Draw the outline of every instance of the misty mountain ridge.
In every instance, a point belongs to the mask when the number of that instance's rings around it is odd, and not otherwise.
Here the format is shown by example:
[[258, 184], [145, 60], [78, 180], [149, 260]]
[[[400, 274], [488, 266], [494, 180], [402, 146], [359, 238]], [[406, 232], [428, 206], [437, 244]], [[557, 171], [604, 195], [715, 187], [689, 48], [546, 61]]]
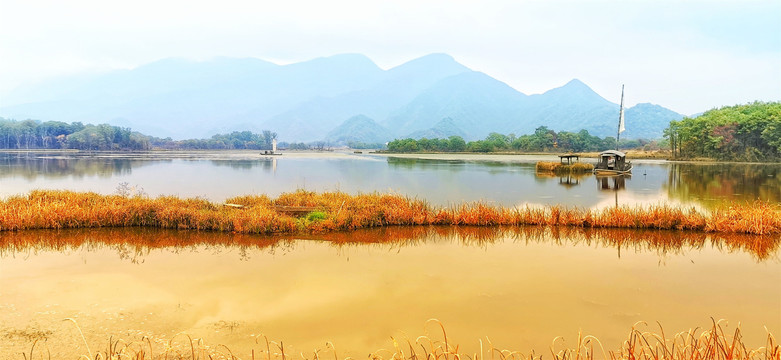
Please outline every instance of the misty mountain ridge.
[[[343, 54], [285, 65], [280, 65], [254, 58], [220, 58], [199, 62], [181, 59], [164, 59], [129, 70], [119, 70], [99, 74], [70, 76], [20, 88], [0, 100], [0, 115], [6, 118], [52, 120], [69, 122], [104, 123], [126, 127], [151, 135], [176, 139], [209, 137], [214, 134], [240, 130], [260, 131], [266, 129], [277, 132], [281, 141], [383, 142], [402, 137], [445, 137], [457, 135], [469, 140], [483, 139], [489, 132], [528, 134], [541, 125], [557, 131], [577, 131], [584, 129], [597, 136], [615, 136], [619, 105], [608, 101], [577, 79], [541, 94], [527, 95], [490, 76], [467, 68], [447, 54], [430, 54], [386, 70], [381, 69], [369, 58], [360, 54]], [[626, 110], [626, 131], [621, 138], [659, 138], [670, 121], [684, 117], [659, 105], [639, 104]]]
[[347, 144], [351, 143], [380, 144], [388, 141], [388, 130], [364, 115], [357, 115], [347, 120], [343, 123], [332, 130], [326, 135], [325, 140], [329, 142], [336, 143]]
[[460, 129], [453, 119], [449, 118], [444, 118], [438, 122], [431, 128], [414, 132], [408, 135], [407, 137], [419, 140], [423, 138], [434, 139], [436, 138], [441, 139], [445, 139], [455, 135], [464, 138], [468, 138], [467, 133]]

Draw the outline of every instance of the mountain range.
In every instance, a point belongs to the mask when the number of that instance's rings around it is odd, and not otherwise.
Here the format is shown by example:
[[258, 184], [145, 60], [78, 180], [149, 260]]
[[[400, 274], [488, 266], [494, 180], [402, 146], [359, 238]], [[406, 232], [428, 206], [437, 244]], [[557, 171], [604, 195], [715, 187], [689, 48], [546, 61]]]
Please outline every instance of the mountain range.
[[[286, 65], [280, 65], [253, 58], [218, 58], [201, 62], [178, 59], [165, 59], [130, 70], [119, 70], [98, 74], [70, 76], [18, 88], [0, 99], [0, 115], [5, 118], [51, 120], [70, 122], [105, 123], [126, 127], [154, 136], [178, 139], [207, 137], [236, 130], [276, 131], [281, 141], [307, 142], [324, 140], [335, 143], [355, 141], [374, 143], [405, 137], [446, 137], [457, 134], [468, 140], [482, 139], [491, 132], [528, 134], [541, 125], [559, 131], [577, 131], [584, 129], [597, 136], [615, 136], [620, 106], [603, 98], [577, 79], [541, 94], [527, 95], [484, 73], [471, 70], [445, 54], [433, 54], [421, 57], [385, 71], [367, 57], [359, 54], [343, 54]], [[659, 138], [671, 120], [682, 119], [682, 115], [658, 105], [639, 104], [625, 111], [626, 129], [623, 138]]]

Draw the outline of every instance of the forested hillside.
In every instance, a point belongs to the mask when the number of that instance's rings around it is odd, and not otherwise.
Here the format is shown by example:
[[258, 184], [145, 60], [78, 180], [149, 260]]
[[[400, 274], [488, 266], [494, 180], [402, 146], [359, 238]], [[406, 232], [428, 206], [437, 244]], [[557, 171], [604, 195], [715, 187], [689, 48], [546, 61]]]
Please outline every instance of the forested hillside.
[[173, 140], [169, 138], [163, 139], [135, 132], [130, 129], [105, 124], [95, 125], [89, 124], [85, 125], [80, 122], [68, 123], [56, 121], [47, 121], [29, 120], [19, 121], [0, 118], [0, 149], [67, 149], [109, 151], [126, 151], [149, 150], [153, 148], [168, 149], [271, 149], [273, 140], [277, 137], [276, 133], [266, 130], [259, 133], [255, 133], [248, 131], [237, 131], [227, 134], [218, 134], [206, 139]]
[[708, 111], [701, 115], [694, 118], [687, 118], [677, 121], [671, 121], [670, 125], [665, 131], [665, 137], [669, 140], [675, 157], [684, 159], [693, 158], [709, 158], [721, 160], [740, 161], [781, 161], [781, 102], [755, 102], [750, 104], [725, 107]]
[[105, 124], [97, 125], [89, 124], [85, 125], [80, 122], [66, 123], [58, 121], [48, 121], [44, 122], [33, 120], [16, 121], [0, 118], [0, 149], [68, 149], [91, 150], [145, 150], [150, 148], [149, 137], [133, 132], [129, 129]]
[[[485, 139], [466, 142], [461, 136], [452, 136], [445, 138], [398, 139], [388, 143], [387, 147], [389, 152], [506, 152], [510, 151], [521, 152], [582, 152], [601, 151], [616, 148], [616, 138], [610, 137], [601, 138], [592, 135], [586, 130], [575, 132], [562, 131], [558, 132], [541, 125], [532, 134], [517, 136], [513, 134], [506, 135], [494, 132], [488, 135]], [[622, 140], [619, 145], [619, 149], [638, 148], [644, 148], [648, 150], [659, 150], [658, 144], [654, 141], [640, 140]]]

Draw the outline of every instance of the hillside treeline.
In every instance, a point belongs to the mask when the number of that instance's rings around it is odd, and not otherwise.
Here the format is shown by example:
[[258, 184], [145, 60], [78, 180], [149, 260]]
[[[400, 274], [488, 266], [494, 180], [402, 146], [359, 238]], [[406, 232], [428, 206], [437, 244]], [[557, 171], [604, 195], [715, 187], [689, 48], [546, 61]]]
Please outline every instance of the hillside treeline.
[[[600, 138], [589, 134], [587, 130], [582, 130], [576, 133], [564, 131], [556, 132], [543, 126], [537, 128], [533, 134], [517, 136], [513, 134], [505, 135], [497, 133], [491, 133], [483, 140], [466, 142], [461, 136], [452, 136], [447, 139], [430, 139], [424, 138], [417, 140], [411, 138], [394, 140], [388, 143], [387, 147], [389, 152], [499, 152], [508, 151], [531, 152], [547, 152], [551, 151], [562, 152], [567, 151], [578, 152], [599, 151], [616, 148], [616, 139], [612, 137]], [[659, 149], [655, 141], [640, 140], [621, 141], [619, 148], [634, 148]]]
[[155, 148], [178, 150], [242, 150], [246, 149], [261, 150], [267, 150], [272, 149], [272, 141], [277, 138], [277, 133], [266, 130], [263, 130], [260, 134], [249, 131], [235, 131], [228, 134], [218, 134], [206, 139], [197, 139], [175, 140], [168, 138], [163, 139], [155, 138], [150, 138], [151, 145]]
[[[68, 123], [56, 121], [47, 121], [29, 120], [19, 121], [0, 118], [0, 149], [70, 149], [107, 151], [148, 150], [153, 148], [177, 150], [201, 149], [206, 150], [231, 149], [271, 149], [273, 140], [278, 136], [275, 132], [265, 131], [259, 134], [248, 131], [236, 131], [229, 134], [217, 134], [208, 139], [173, 140], [169, 138], [158, 138], [131, 131], [131, 129], [104, 124], [95, 125], [78, 122]], [[291, 144], [298, 147], [307, 146], [303, 144]]]
[[671, 122], [669, 127], [665, 131], [665, 136], [669, 141], [674, 157], [686, 159], [691, 158], [708, 158], [732, 161], [776, 161], [781, 160], [781, 102], [755, 102], [750, 104], [733, 106], [710, 110], [699, 116]]
[[43, 122], [35, 120], [16, 121], [0, 118], [0, 148], [5, 149], [68, 149], [91, 150], [145, 150], [150, 148], [149, 138], [137, 132], [133, 132], [129, 129], [105, 124], [98, 125], [86, 124], [79, 122], [67, 123], [56, 121], [49, 121]]

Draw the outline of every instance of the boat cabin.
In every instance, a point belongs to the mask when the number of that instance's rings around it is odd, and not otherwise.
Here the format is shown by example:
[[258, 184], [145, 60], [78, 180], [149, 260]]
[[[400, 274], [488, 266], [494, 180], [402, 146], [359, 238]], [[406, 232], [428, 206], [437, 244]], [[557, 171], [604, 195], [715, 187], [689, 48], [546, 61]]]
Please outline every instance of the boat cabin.
[[597, 165], [595, 167], [594, 171], [598, 174], [621, 174], [630, 173], [632, 166], [631, 162], [626, 161], [626, 154], [616, 150], [608, 150], [600, 153]]

